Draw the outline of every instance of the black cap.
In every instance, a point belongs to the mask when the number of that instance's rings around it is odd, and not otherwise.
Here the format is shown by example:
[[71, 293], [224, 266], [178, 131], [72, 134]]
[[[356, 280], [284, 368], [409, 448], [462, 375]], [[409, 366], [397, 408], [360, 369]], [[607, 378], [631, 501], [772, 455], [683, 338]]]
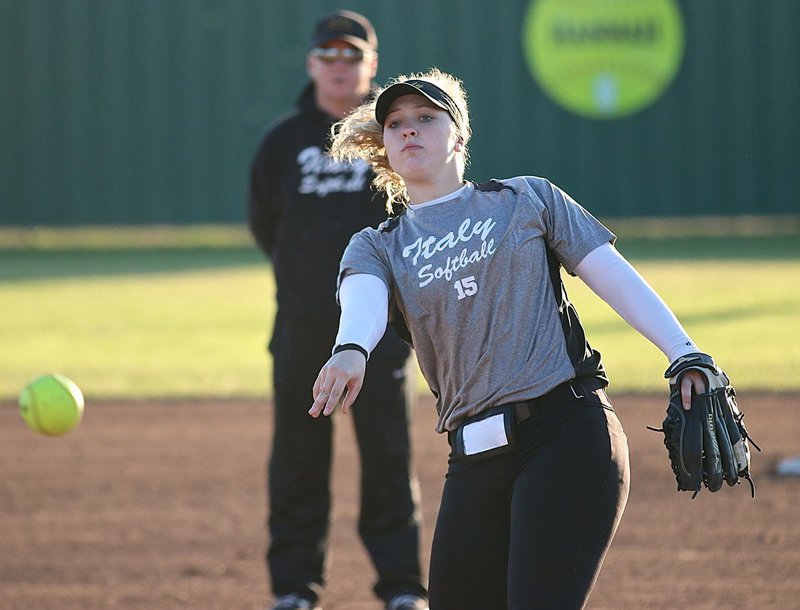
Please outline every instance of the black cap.
[[375, 114], [377, 122], [383, 126], [392, 103], [400, 97], [410, 94], [423, 95], [435, 105], [448, 113], [456, 124], [461, 126], [461, 114], [454, 100], [443, 90], [436, 85], [429, 81], [418, 79], [410, 79], [390, 86], [381, 93], [376, 101]]
[[376, 33], [370, 21], [361, 14], [350, 11], [340, 10], [333, 14], [323, 18], [316, 24], [311, 41], [311, 48], [318, 47], [334, 40], [342, 40], [364, 51], [376, 51], [378, 44]]

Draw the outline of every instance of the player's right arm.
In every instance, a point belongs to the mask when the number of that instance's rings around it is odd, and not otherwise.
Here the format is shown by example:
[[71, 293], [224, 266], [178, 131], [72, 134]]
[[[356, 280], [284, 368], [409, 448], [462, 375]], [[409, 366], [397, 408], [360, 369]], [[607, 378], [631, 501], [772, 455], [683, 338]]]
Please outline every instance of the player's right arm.
[[340, 322], [333, 355], [322, 368], [313, 386], [313, 404], [309, 411], [310, 416], [331, 415], [340, 402], [342, 410], [346, 414], [357, 397], [363, 384], [368, 356], [379, 342], [386, 329], [388, 317], [388, 289], [381, 279], [373, 275], [361, 273], [344, 276], [339, 287], [339, 300], [341, 308]]

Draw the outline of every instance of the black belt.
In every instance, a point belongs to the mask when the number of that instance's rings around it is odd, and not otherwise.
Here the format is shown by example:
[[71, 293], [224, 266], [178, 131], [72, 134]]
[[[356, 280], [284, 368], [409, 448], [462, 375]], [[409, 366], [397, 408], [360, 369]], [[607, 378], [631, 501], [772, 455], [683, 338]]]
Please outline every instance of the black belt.
[[[508, 403], [513, 405], [517, 423], [539, 417], [544, 413], [559, 407], [569, 401], [585, 398], [587, 394], [597, 393], [602, 403], [610, 409], [611, 405], [604, 391], [598, 392], [606, 386], [605, 382], [595, 378], [584, 378], [580, 380], [574, 379], [562, 383], [543, 395], [530, 400]], [[456, 431], [448, 431], [448, 440], [452, 446]], [[469, 423], [473, 418], [466, 418], [461, 425]], [[482, 413], [473, 417], [480, 418], [486, 415]], [[494, 408], [500, 408], [507, 405], [502, 405]]]

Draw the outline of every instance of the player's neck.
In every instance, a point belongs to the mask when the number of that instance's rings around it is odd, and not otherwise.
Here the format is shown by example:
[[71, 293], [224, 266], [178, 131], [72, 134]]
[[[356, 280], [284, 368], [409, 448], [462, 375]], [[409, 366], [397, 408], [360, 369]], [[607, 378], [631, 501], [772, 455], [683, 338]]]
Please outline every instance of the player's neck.
[[464, 187], [464, 180], [460, 177], [451, 178], [433, 183], [423, 183], [407, 184], [407, 188], [410, 200], [410, 205], [416, 205], [432, 201], [446, 196]]

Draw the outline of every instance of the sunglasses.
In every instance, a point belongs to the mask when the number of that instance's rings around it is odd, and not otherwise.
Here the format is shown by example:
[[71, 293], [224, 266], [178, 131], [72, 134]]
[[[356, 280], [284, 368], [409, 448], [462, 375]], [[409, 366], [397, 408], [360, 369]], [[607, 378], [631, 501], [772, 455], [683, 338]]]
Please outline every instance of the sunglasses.
[[341, 48], [331, 47], [327, 48], [317, 47], [310, 50], [311, 56], [315, 57], [326, 63], [331, 64], [337, 61], [342, 61], [347, 64], [355, 64], [361, 62], [364, 57], [364, 51], [350, 47]]

